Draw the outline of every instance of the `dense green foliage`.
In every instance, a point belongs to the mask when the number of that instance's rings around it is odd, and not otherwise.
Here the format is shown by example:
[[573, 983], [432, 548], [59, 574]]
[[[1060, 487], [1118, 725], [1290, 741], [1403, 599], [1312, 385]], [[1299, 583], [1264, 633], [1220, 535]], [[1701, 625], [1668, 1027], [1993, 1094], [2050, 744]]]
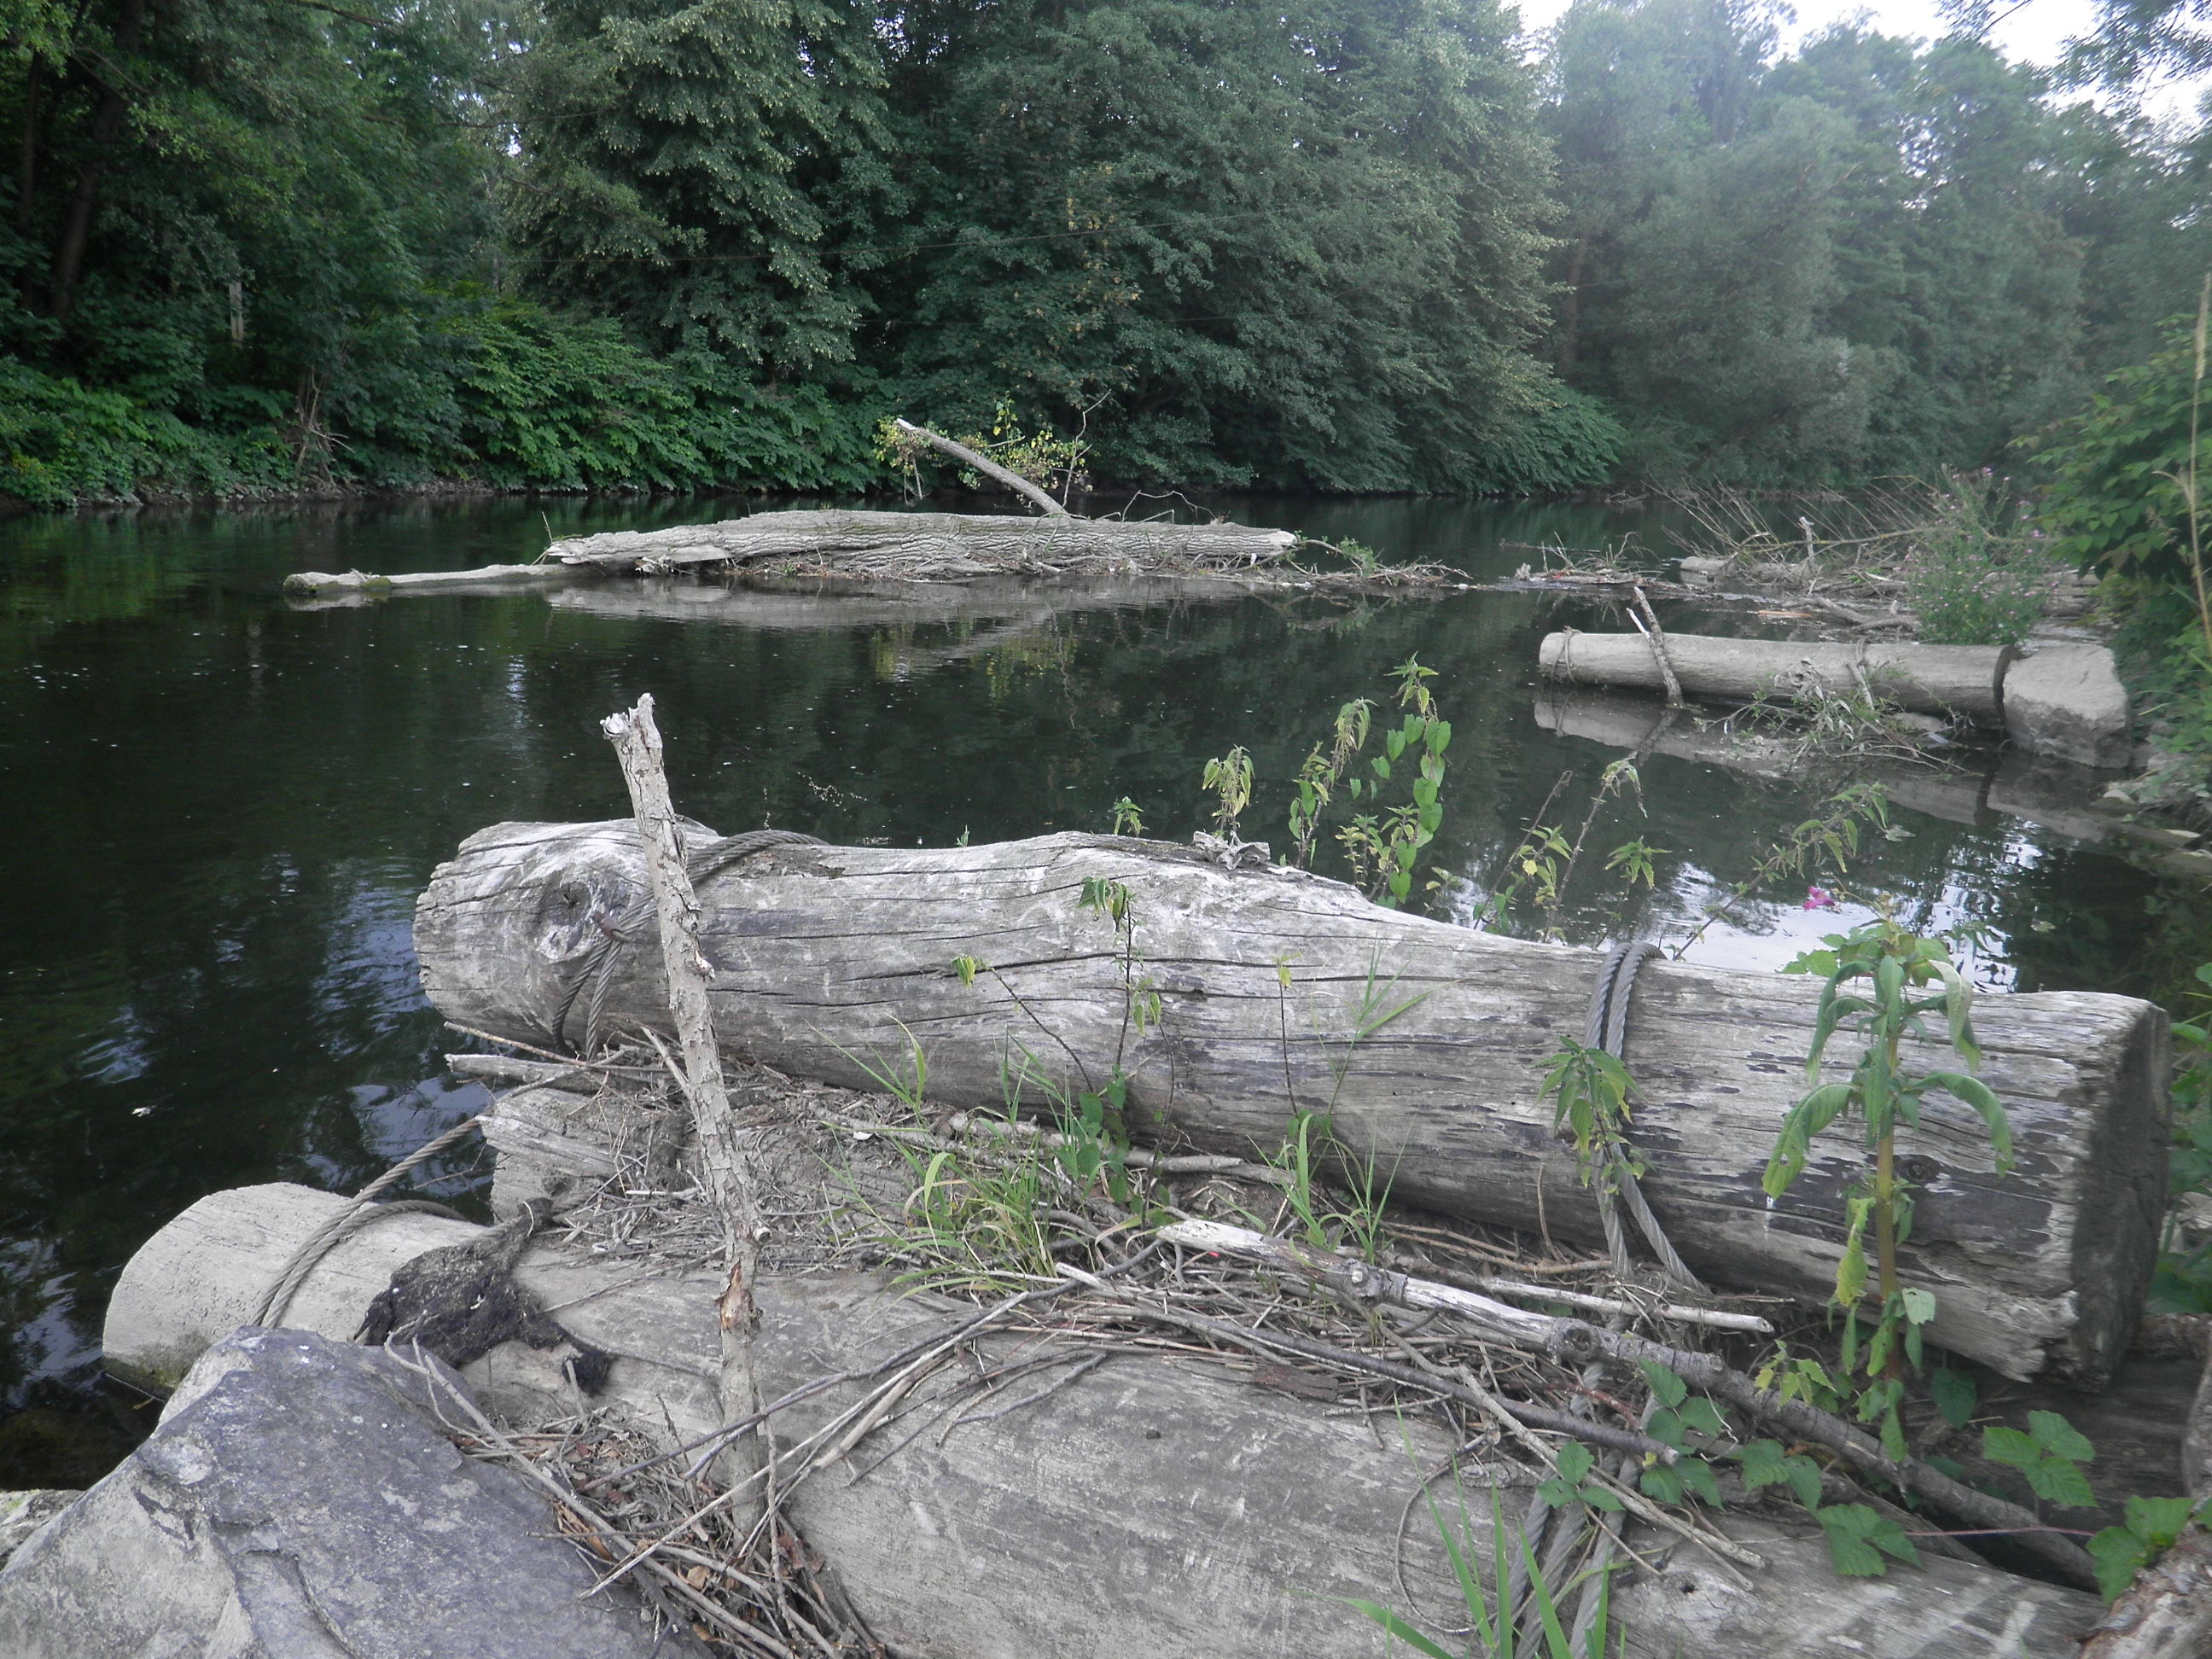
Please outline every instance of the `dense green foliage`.
[[1856, 479], [1996, 461], [2009, 441], [2076, 408], [2093, 374], [2144, 355], [2160, 320], [2187, 303], [2211, 245], [2194, 209], [2205, 192], [2200, 152], [2088, 106], [2057, 106], [2043, 76], [1961, 35], [1924, 46], [1838, 27], [1778, 60], [1768, 14], [1729, 0], [1581, 0], [1561, 21], [1549, 64], [1548, 118], [1560, 152], [1567, 213], [1554, 272], [1565, 288], [1551, 349], [1563, 376], [1623, 408], [1636, 435], [1632, 465], [1646, 474], [1766, 484]]
[[1966, 33], [1923, 45], [1843, 27], [1781, 53], [1772, 12], [1747, 0], [1577, 0], [1531, 65], [1501, 0], [1012, 0], [888, 7], [848, 0], [542, 0], [509, 12], [460, 0], [356, 7], [297, 0], [0, 0], [0, 122], [12, 161], [0, 199], [0, 481], [39, 503], [158, 488], [221, 493], [469, 477], [502, 487], [851, 489], [892, 483], [867, 435], [891, 411], [965, 431], [1010, 404], [1024, 428], [1081, 434], [1101, 482], [1540, 493], [1635, 478], [1805, 483], [1979, 464], [2079, 407], [2100, 375], [2148, 356], [2212, 253], [2204, 142], [2063, 98]]

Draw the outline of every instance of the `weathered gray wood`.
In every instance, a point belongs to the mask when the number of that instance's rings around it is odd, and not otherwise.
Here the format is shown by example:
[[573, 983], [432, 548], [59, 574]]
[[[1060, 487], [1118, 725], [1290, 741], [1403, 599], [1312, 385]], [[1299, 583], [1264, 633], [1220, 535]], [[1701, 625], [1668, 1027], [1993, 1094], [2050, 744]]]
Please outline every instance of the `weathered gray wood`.
[[302, 572], [288, 575], [283, 585], [287, 593], [309, 596], [349, 594], [383, 596], [474, 587], [538, 590], [586, 579], [592, 573], [561, 562], [520, 565], [493, 565], [465, 570], [386, 575], [355, 570], [343, 573]]
[[1292, 532], [1230, 524], [1178, 525], [1166, 522], [829, 510], [766, 513], [717, 523], [651, 531], [610, 532], [556, 543], [548, 557], [622, 573], [697, 565], [796, 567], [877, 574], [940, 578], [1001, 574], [1055, 574], [1073, 568], [1133, 574], [1151, 568], [1243, 568], [1280, 560], [1297, 543]]
[[[613, 743], [631, 798], [653, 908], [669, 1012], [680, 1042], [684, 1091], [691, 1110], [702, 1182], [722, 1232], [725, 1283], [715, 1302], [720, 1344], [720, 1391], [722, 1419], [731, 1424], [755, 1415], [759, 1408], [752, 1346], [758, 1317], [753, 1297], [762, 1227], [754, 1163], [733, 1117], [708, 995], [709, 967], [699, 947], [699, 905], [686, 866], [685, 834], [671, 803], [661, 743], [648, 692], [631, 708], [603, 720], [602, 732]], [[732, 1506], [738, 1522], [748, 1531], [766, 1513], [766, 1489], [752, 1489], [766, 1467], [763, 1437], [749, 1432], [726, 1443], [716, 1465], [722, 1482], [742, 1492]]]
[[963, 443], [899, 417], [893, 422], [901, 432], [921, 440], [939, 451], [1030, 501], [1048, 517], [1069, 517], [1065, 506], [1026, 478], [1001, 465]]
[[[850, 1463], [799, 1486], [789, 1507], [809, 1545], [824, 1554], [877, 1635], [916, 1659], [1120, 1659], [1133, 1654], [1206, 1654], [1216, 1659], [1372, 1659], [1378, 1633], [1332, 1597], [1366, 1596], [1448, 1626], [1455, 1593], [1419, 1484], [1449, 1460], [1453, 1444], [1424, 1418], [1373, 1424], [1249, 1385], [1244, 1369], [1127, 1355], [1019, 1409], [945, 1430], [951, 1419], [861, 1443]], [[1697, 1552], [1637, 1531], [1628, 1541], [1662, 1566], [1614, 1591], [1634, 1659], [1770, 1659], [1782, 1654], [1880, 1659], [2064, 1659], [2099, 1609], [2092, 1597], [1947, 1559], [1875, 1582], [1837, 1578], [1810, 1525], [1731, 1513], [1723, 1525], [1770, 1564], [1741, 1588]], [[283, 1184], [212, 1194], [173, 1220], [126, 1267], [106, 1330], [109, 1361], [139, 1380], [221, 1337], [341, 1199]], [[605, 1399], [647, 1435], [691, 1437], [714, 1425], [714, 1276], [641, 1280], [626, 1264], [562, 1261], [542, 1244], [526, 1255], [517, 1276], [582, 1338], [618, 1354]], [[974, 1310], [865, 1278], [768, 1279], [762, 1283], [761, 1383], [770, 1395], [880, 1359]], [[341, 1337], [398, 1261], [452, 1239], [456, 1224], [407, 1215], [378, 1223], [375, 1266], [344, 1245], [303, 1284], [292, 1322]], [[463, 1373], [486, 1407], [523, 1427], [566, 1418], [579, 1407], [553, 1356], [508, 1343]], [[859, 1397], [849, 1384], [776, 1418], [778, 1442], [787, 1449]], [[1486, 1559], [1492, 1473], [1475, 1460], [1462, 1465], [1476, 1550]], [[1038, 1354], [1032, 1337], [981, 1342], [986, 1357]], [[1501, 1479], [1500, 1502], [1510, 1515], [1528, 1503], [1517, 1471]], [[1432, 1488], [1453, 1512], [1449, 1482]]]
[[[928, 1096], [941, 1105], [997, 1106], [1010, 1066], [1070, 1085], [1103, 1085], [1120, 1056], [1139, 1128], [1239, 1154], [1278, 1146], [1291, 1109], [1328, 1113], [1355, 1157], [1372, 1156], [1396, 1199], [1565, 1239], [1596, 1239], [1597, 1218], [1538, 1090], [1548, 1056], [1583, 1024], [1599, 953], [1497, 938], [1374, 907], [1346, 884], [1285, 869], [1226, 871], [1190, 850], [1123, 838], [1064, 835], [963, 849], [780, 847], [725, 869], [701, 886], [715, 1020], [724, 1042], [787, 1073], [876, 1087], [863, 1064], [903, 1072], [911, 1040], [927, 1054]], [[1937, 1099], [1903, 1147], [1919, 1192], [1905, 1275], [1936, 1295], [1936, 1340], [2017, 1377], [2050, 1370], [2094, 1385], [2127, 1342], [2154, 1261], [2166, 1179], [2167, 1022], [2152, 1004], [2101, 994], [1986, 997], [1977, 1007], [1987, 1079], [2011, 1111], [2019, 1155], [2013, 1173], [1997, 1177], [1978, 1118]], [[1626, 1057], [1649, 1099], [1637, 1118], [1653, 1206], [1692, 1266], [1729, 1285], [1823, 1297], [1841, 1249], [1841, 1201], [1864, 1157], [1851, 1129], [1831, 1130], [1797, 1187], [1770, 1205], [1758, 1181], [1778, 1122], [1799, 1094], [1817, 987], [1803, 979], [1657, 963], [1644, 968], [1633, 998]], [[417, 907], [416, 940], [429, 996], [449, 1018], [540, 1044], [567, 1040], [550, 1029], [606, 917], [625, 910], [641, 880], [629, 825], [502, 824], [477, 834], [434, 877]], [[665, 1000], [647, 948], [617, 955], [605, 1006], [619, 1020], [658, 1020]], [[1111, 920], [1078, 903], [1087, 879], [1126, 884], [1138, 958], [1124, 969]], [[1131, 980], [1158, 996], [1158, 1022], [1129, 1019]], [[953, 965], [963, 956], [988, 964], [966, 983]], [[1831, 1049], [1837, 1076], [1856, 1057], [1845, 1043]]]
[[[1903, 708], [1934, 714], [1955, 714], [1981, 724], [2002, 725], [2002, 684], [2010, 648], [1869, 641], [1843, 643], [1779, 641], [1669, 634], [1667, 642], [1669, 659], [1684, 690], [1692, 696], [1747, 702], [1764, 692], [1788, 695], [1791, 681], [1810, 680], [1838, 695], [1856, 695], [1863, 680], [1884, 698]], [[1540, 670], [1547, 678], [1575, 683], [1664, 690], [1663, 678], [1644, 635], [1565, 632], [1547, 635], [1540, 647]]]

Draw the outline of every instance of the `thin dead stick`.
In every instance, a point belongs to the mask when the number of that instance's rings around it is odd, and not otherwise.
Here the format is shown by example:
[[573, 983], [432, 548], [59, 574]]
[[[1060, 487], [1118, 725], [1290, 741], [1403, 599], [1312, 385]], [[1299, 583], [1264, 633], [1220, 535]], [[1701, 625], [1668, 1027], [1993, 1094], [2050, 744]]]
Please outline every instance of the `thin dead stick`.
[[[1591, 1477], [1600, 1480], [1620, 1500], [1626, 1509], [1648, 1522], [1695, 1542], [1716, 1556], [1753, 1569], [1762, 1569], [1766, 1564], [1763, 1557], [1717, 1533], [1693, 1525], [1660, 1509], [1631, 1488], [1604, 1476], [1601, 1470], [1594, 1469]], [[1531, 1431], [1512, 1404], [1490, 1392], [1467, 1365], [1455, 1367], [1457, 1380], [1479, 1407], [1534, 1457], [1541, 1468], [1556, 1471], [1557, 1455]], [[1748, 1589], [1748, 1584], [1739, 1582], [1739, 1588]]]
[[[451, 1431], [460, 1431], [445, 1415], [441, 1400], [451, 1400], [471, 1420], [471, 1432], [519, 1468], [602, 1540], [623, 1540], [623, 1532], [566, 1485], [551, 1478], [486, 1417], [465, 1391], [453, 1387], [422, 1356], [418, 1346], [412, 1361], [395, 1347], [386, 1350], [401, 1366], [422, 1377], [433, 1408]], [[654, 1560], [642, 1563], [664, 1588], [679, 1597], [696, 1611], [744, 1643], [751, 1643], [775, 1659], [793, 1659], [789, 1649], [763, 1631], [737, 1620], [676, 1574]]]
[[[1363, 1371], [1398, 1383], [1480, 1406], [1480, 1402], [1448, 1378], [1427, 1375], [1387, 1360], [1290, 1334], [1250, 1328], [1156, 1305], [1061, 1263], [1059, 1271], [1104, 1292], [1134, 1316], [1208, 1336], [1267, 1356], [1288, 1352], [1353, 1371]], [[1618, 1451], [1627, 1451], [1674, 1462], [1674, 1449], [1648, 1437], [1606, 1427], [1528, 1403], [1508, 1401], [1501, 1405], [1529, 1427], [1566, 1434]]]
[[992, 461], [969, 447], [899, 417], [893, 422], [902, 433], [918, 439], [1029, 500], [1049, 517], [1070, 518], [1067, 509], [1032, 482]]
[[[645, 694], [632, 710], [607, 717], [601, 730], [614, 745], [631, 798], [656, 915], [672, 1014], [683, 1051], [682, 1082], [693, 1116], [703, 1176], [720, 1223], [727, 1278], [716, 1310], [722, 1350], [718, 1399], [725, 1422], [755, 1415], [760, 1406], [751, 1345], [758, 1318], [752, 1297], [762, 1225], [757, 1214], [756, 1175], [732, 1113], [706, 990], [711, 969], [698, 945], [699, 908], [686, 866], [683, 836], [671, 799], [651, 694]], [[750, 1479], [763, 1468], [762, 1436], [751, 1433], [726, 1442], [720, 1477], [726, 1487], [750, 1493]], [[741, 1500], [738, 1509], [744, 1524], [757, 1523], [765, 1509], [765, 1493]]]
[[2040, 1531], [2040, 1518], [2023, 1508], [1966, 1486], [1916, 1459], [1893, 1463], [1873, 1437], [1834, 1415], [1759, 1388], [1753, 1377], [1729, 1367], [1714, 1357], [1509, 1306], [1469, 1291], [1438, 1285], [1338, 1257], [1311, 1257], [1279, 1240], [1223, 1224], [1185, 1221], [1158, 1230], [1161, 1238], [1187, 1247], [1250, 1255], [1328, 1285], [1350, 1296], [1455, 1313], [1502, 1340], [1545, 1350], [1579, 1364], [1601, 1354], [1632, 1363], [1648, 1360], [1669, 1368], [1692, 1385], [1838, 1453], [1847, 1461], [1970, 1521], [2022, 1534], [2021, 1543], [2077, 1583], [2094, 1584], [2094, 1566], [2084, 1550], [2063, 1539]]
[[1662, 628], [1642, 587], [1638, 586], [1630, 587], [1634, 608], [1630, 617], [1650, 641], [1655, 659], [1665, 685], [1667, 706], [1676, 708], [1686, 707], [1680, 683], [1675, 672]]

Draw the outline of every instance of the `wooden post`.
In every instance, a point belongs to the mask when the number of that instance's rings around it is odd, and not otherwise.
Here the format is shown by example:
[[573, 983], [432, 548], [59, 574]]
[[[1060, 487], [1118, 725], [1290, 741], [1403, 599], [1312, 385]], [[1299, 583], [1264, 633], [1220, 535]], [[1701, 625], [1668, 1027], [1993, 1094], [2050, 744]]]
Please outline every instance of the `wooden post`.
[[995, 463], [966, 446], [899, 417], [894, 422], [900, 431], [922, 440], [931, 447], [1000, 483], [1036, 504], [1048, 517], [1071, 517], [1066, 507], [1030, 481]]
[[[683, 1084], [695, 1121], [702, 1175], [722, 1226], [726, 1279], [716, 1308], [721, 1340], [720, 1404], [726, 1423], [754, 1415], [759, 1404], [753, 1365], [752, 1339], [758, 1321], [753, 1299], [760, 1227], [749, 1152], [733, 1121], [707, 993], [711, 969], [699, 947], [699, 908], [684, 862], [683, 833], [673, 811], [650, 693], [630, 710], [604, 720], [601, 730], [614, 744], [630, 794], [656, 915], [671, 1012], [681, 1045]], [[764, 1473], [761, 1437], [750, 1432], [732, 1441], [719, 1463], [721, 1478], [735, 1490]], [[750, 1526], [765, 1512], [765, 1494], [746, 1492], [732, 1511]]]

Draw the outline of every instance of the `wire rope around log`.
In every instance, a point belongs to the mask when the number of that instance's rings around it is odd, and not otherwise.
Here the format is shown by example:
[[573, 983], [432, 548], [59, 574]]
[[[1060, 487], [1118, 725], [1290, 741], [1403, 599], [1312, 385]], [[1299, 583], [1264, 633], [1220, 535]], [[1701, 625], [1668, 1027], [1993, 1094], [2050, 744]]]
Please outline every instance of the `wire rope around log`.
[[345, 1237], [374, 1221], [404, 1213], [427, 1213], [464, 1222], [465, 1218], [447, 1206], [423, 1200], [404, 1200], [379, 1204], [378, 1197], [424, 1162], [465, 1138], [484, 1123], [484, 1114], [467, 1118], [441, 1133], [362, 1188], [345, 1208], [336, 1212], [300, 1245], [256, 1307], [250, 1323], [267, 1328], [281, 1320], [301, 1284], [321, 1260]]
[[[636, 941], [642, 928], [655, 915], [651, 891], [641, 889], [611, 917], [596, 906], [592, 919], [601, 935], [584, 954], [574, 976], [568, 984], [549, 1028], [555, 1046], [565, 1046], [568, 1024], [579, 1000], [588, 991], [583, 1040], [569, 1052], [587, 1055], [598, 1048], [605, 1008], [623, 947]], [[763, 829], [714, 839], [685, 854], [686, 871], [695, 888], [748, 856], [781, 845], [823, 845], [819, 838], [799, 832]]]
[[[1616, 1273], [1626, 1279], [1633, 1276], [1634, 1266], [1620, 1212], [1625, 1208], [1656, 1256], [1665, 1274], [1693, 1291], [1706, 1288], [1680, 1256], [1647, 1201], [1624, 1151], [1625, 1139], [1609, 1143], [1595, 1183], [1601, 1224]], [[1585, 1029], [1584, 1043], [1622, 1060], [1630, 1002], [1638, 973], [1644, 961], [1662, 953], [1660, 945], [1647, 938], [1619, 942], [1608, 949], [1599, 969]]]

